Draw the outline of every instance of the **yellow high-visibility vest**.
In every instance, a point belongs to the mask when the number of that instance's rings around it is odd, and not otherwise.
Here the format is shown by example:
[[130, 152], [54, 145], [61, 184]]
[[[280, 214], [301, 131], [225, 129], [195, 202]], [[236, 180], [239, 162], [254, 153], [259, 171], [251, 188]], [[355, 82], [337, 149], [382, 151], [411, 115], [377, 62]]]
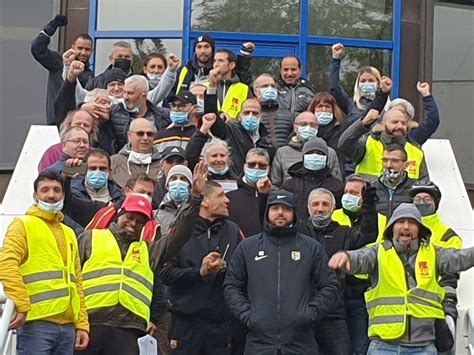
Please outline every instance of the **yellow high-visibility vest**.
[[123, 261], [122, 260], [120, 249], [115, 237], [109, 229], [102, 230], [94, 229], [92, 233], [92, 249], [90, 258], [83, 265], [83, 285], [87, 310], [102, 307], [110, 307], [120, 304], [131, 312], [148, 321], [150, 317], [150, 307], [153, 291], [153, 272], [150, 267], [148, 245], [143, 241], [132, 242]]
[[26, 233], [28, 248], [28, 260], [19, 268], [31, 303], [31, 309], [27, 315], [26, 321], [38, 320], [62, 313], [72, 306], [74, 320], [78, 319], [80, 307], [80, 300], [77, 292], [75, 268], [75, 259], [78, 254], [77, 240], [74, 231], [65, 225], [61, 224], [65, 239], [67, 252], [65, 265], [53, 232], [41, 218], [34, 216], [26, 215], [19, 218], [23, 223]]
[[[369, 136], [366, 143], [366, 149], [365, 154], [361, 162], [356, 167], [355, 172], [358, 174], [364, 174], [371, 175], [378, 178], [383, 172], [383, 165], [382, 161], [384, 148], [383, 143], [379, 140], [375, 139], [371, 136]], [[420, 168], [424, 158], [424, 153], [420, 148], [407, 141], [404, 146], [408, 159], [408, 165], [406, 169], [409, 178], [418, 179], [420, 178]]]
[[[247, 99], [248, 95], [249, 89], [248, 85], [238, 82], [239, 83], [234, 83], [228, 88], [223, 104], [218, 99], [218, 109], [220, 112], [224, 112], [228, 113], [231, 118], [236, 119], [241, 110], [243, 103]], [[210, 83], [208, 82], [204, 84], [207, 88]]]
[[450, 228], [446, 225], [441, 222], [439, 213], [435, 213], [435, 214], [427, 216], [422, 216], [422, 223], [431, 230], [430, 242], [437, 246], [447, 248], [451, 248], [462, 249], [462, 241], [460, 237]]
[[430, 243], [421, 243], [418, 251], [415, 266], [416, 287], [408, 289], [404, 266], [394, 247], [386, 242], [378, 246], [377, 262], [379, 280], [376, 286], [365, 293], [365, 298], [369, 316], [369, 337], [378, 337], [384, 340], [393, 340], [401, 338], [405, 334], [407, 323], [407, 316], [418, 318], [435, 318], [444, 319], [445, 315], [442, 305], [445, 293], [444, 289], [437, 282], [438, 276], [436, 270], [436, 254], [434, 245]]
[[352, 223], [350, 217], [346, 214], [345, 213], [343, 209], [341, 208], [342, 209], [337, 209], [333, 211], [332, 216], [332, 220], [339, 223], [341, 226], [345, 226], [352, 227]]
[[175, 95], [179, 94], [184, 83], [184, 81], [188, 72], [189, 71], [187, 66], [185, 66], [181, 69], [180, 74], [178, 79], [178, 83]]

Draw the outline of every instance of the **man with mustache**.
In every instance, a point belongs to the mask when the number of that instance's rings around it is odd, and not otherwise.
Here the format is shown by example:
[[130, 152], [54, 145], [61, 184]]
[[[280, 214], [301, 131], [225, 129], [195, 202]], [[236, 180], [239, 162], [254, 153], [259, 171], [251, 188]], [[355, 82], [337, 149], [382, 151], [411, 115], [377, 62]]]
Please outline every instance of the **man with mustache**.
[[338, 148], [356, 164], [356, 173], [363, 175], [373, 182], [383, 171], [382, 158], [382, 154], [385, 146], [396, 143], [404, 147], [407, 154], [407, 160], [406, 169], [408, 177], [416, 180], [425, 179], [429, 179], [424, 154], [422, 150], [418, 144], [407, 137], [408, 127], [408, 122], [405, 115], [399, 109], [391, 109], [386, 112], [383, 117], [383, 121], [381, 125], [372, 129], [372, 125], [379, 119], [379, 111], [371, 109], [366, 116], [354, 122], [341, 136], [338, 143]]

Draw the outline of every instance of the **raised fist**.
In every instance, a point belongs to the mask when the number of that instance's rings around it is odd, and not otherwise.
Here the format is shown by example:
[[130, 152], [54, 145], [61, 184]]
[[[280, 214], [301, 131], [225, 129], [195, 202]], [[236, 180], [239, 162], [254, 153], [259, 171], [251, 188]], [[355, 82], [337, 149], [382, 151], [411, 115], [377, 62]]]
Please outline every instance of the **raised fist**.
[[332, 51], [332, 58], [338, 59], [341, 58], [341, 57], [343, 53], [344, 47], [341, 43], [336, 43], [338, 44], [335, 44], [331, 47]]
[[70, 66], [70, 64], [74, 61], [75, 57], [75, 53], [74, 49], [70, 48], [64, 53], [62, 57], [63, 57], [63, 62], [65, 66]]
[[85, 67], [84, 63], [80, 62], [81, 61], [74, 60], [71, 64], [69, 70], [67, 78], [68, 81], [72, 82], [76, 80], [79, 75], [83, 72]]
[[171, 53], [168, 57], [167, 62], [168, 62], [168, 66], [172, 68], [173, 69], [177, 69], [180, 65], [181, 62], [179, 57]]
[[371, 109], [362, 120], [362, 122], [364, 125], [365, 126], [369, 126], [376, 121], [379, 117], [379, 113], [377, 110], [373, 109]]
[[390, 77], [386, 76], [383, 76], [381, 79], [381, 88], [384, 93], [388, 93], [391, 91], [393, 84], [393, 83]]
[[417, 89], [420, 94], [424, 97], [431, 95], [430, 90], [430, 85], [426, 82], [417, 82]]

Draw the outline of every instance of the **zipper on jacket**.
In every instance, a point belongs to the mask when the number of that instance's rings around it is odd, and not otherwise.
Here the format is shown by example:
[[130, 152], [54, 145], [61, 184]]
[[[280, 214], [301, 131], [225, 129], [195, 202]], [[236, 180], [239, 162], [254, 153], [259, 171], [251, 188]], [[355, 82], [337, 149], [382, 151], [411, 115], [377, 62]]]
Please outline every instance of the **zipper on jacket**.
[[211, 232], [209, 227], [207, 230], [208, 240], [212, 239], [211, 238]]
[[292, 94], [291, 96], [290, 111], [293, 115], [294, 114], [296, 101], [296, 87], [293, 87], [290, 89]]
[[[278, 325], [280, 322], [280, 309], [281, 311], [280, 303], [280, 299], [281, 279], [281, 247], [279, 244], [278, 249], [278, 265], [277, 270], [278, 268], [277, 276], [278, 274], [277, 285], [277, 313]], [[280, 332], [279, 330], [278, 336], [278, 340], [280, 340]]]

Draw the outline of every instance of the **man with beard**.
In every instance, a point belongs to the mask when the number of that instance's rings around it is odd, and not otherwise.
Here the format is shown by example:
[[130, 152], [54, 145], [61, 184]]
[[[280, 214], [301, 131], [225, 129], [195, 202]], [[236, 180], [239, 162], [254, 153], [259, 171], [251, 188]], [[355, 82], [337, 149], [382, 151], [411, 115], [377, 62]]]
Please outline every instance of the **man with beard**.
[[[63, 58], [58, 52], [52, 51], [48, 48], [51, 38], [55, 33], [58, 27], [66, 26], [68, 22], [66, 15], [57, 15], [53, 20], [49, 22], [32, 42], [31, 47], [31, 52], [36, 61], [49, 71], [46, 105], [46, 110], [47, 124], [55, 124], [54, 107], [55, 98], [63, 82], [62, 74], [63, 68]], [[85, 67], [78, 79], [84, 86], [88, 80], [94, 76], [93, 72], [89, 67], [88, 61], [93, 51], [93, 40], [88, 34], [83, 33], [76, 36], [70, 49], [68, 50], [75, 59], [83, 63]]]
[[152, 333], [156, 330], [154, 325], [157, 321], [157, 284], [154, 279], [156, 273], [166, 261], [175, 256], [190, 237], [197, 217], [202, 199], [201, 193], [204, 187], [206, 176], [202, 169], [197, 169], [193, 178], [192, 197], [189, 204], [182, 210], [174, 229], [168, 236], [153, 243], [141, 240], [140, 236], [143, 225], [151, 218], [152, 208], [150, 201], [142, 196], [129, 196], [120, 207], [118, 221], [112, 224], [106, 229], [95, 229], [80, 236], [79, 245], [84, 283], [85, 302], [88, 310], [91, 325], [90, 342], [85, 354], [138, 354], [137, 338], [143, 336], [148, 329]]
[[377, 132], [375, 129], [370, 132], [372, 124], [376, 122], [379, 117], [379, 112], [375, 110], [371, 109], [366, 116], [354, 122], [341, 136], [338, 143], [338, 148], [356, 164], [355, 172], [363, 175], [372, 181], [376, 179], [382, 172], [383, 168], [382, 163], [382, 154], [384, 146], [395, 143], [403, 146], [407, 154], [407, 160], [406, 169], [409, 177], [416, 180], [429, 178], [425, 160], [424, 153], [418, 144], [407, 137], [408, 127], [408, 122], [404, 114], [399, 109], [391, 109], [385, 113], [381, 127], [381, 131]]
[[229, 202], [221, 186], [213, 181], [208, 181], [203, 190], [203, 200], [200, 208], [199, 217], [193, 225], [194, 229], [192, 236], [177, 256], [164, 266], [160, 273], [160, 280], [166, 285], [170, 286], [168, 303], [172, 316], [172, 323], [169, 334], [171, 354], [207, 354], [226, 355], [231, 353], [232, 317], [223, 295], [222, 286], [224, 280], [227, 262], [242, 239], [239, 226], [228, 219], [228, 206]]

